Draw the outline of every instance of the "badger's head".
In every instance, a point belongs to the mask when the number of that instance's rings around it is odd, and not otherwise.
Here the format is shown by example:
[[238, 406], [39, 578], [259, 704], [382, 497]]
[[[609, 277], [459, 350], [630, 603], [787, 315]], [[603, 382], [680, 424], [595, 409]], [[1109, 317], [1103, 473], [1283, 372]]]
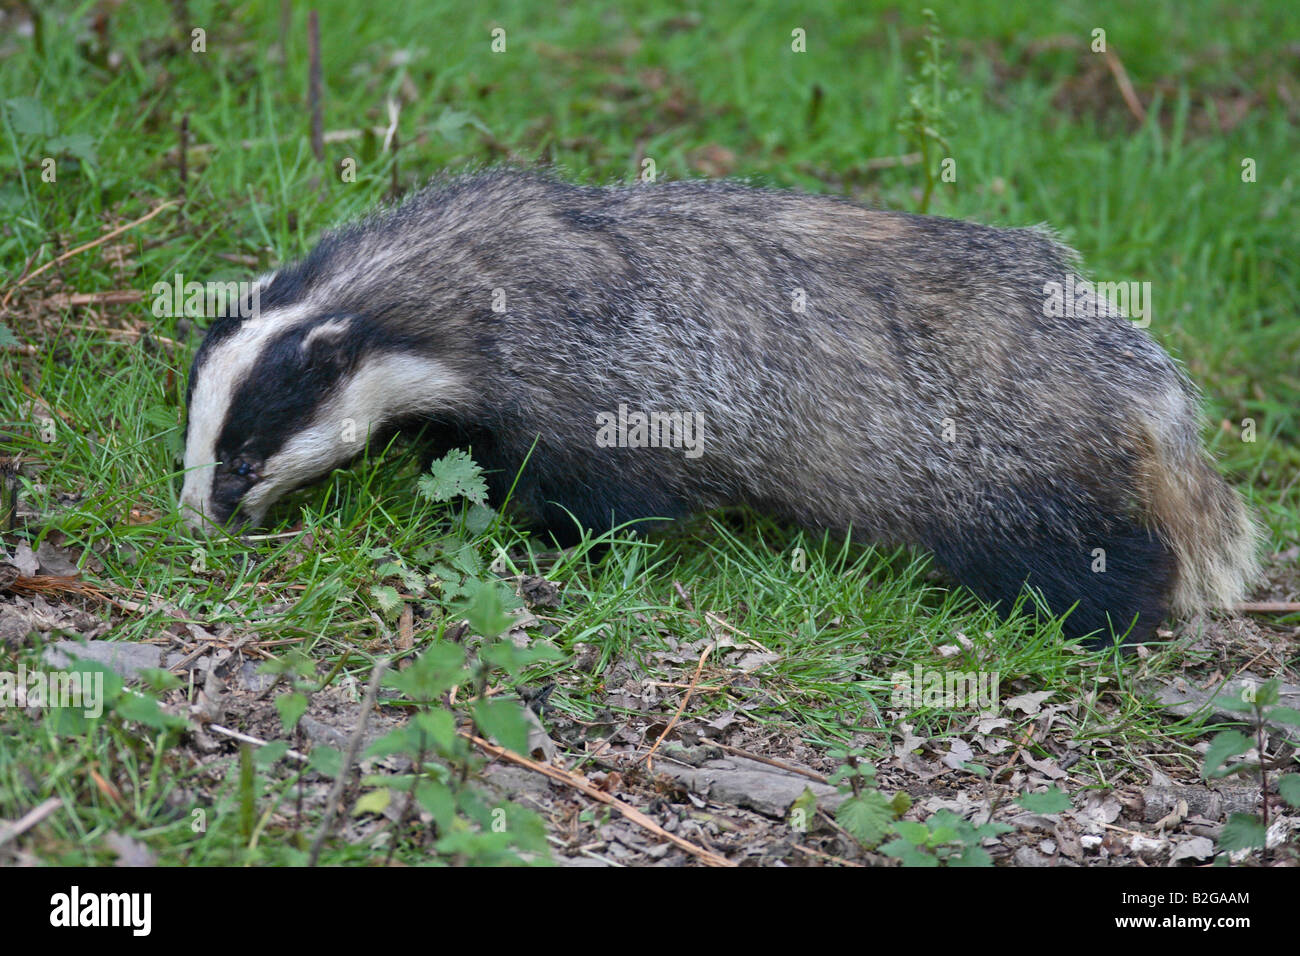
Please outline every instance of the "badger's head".
[[339, 312], [315, 298], [278, 295], [274, 279], [260, 285], [262, 308], [252, 307], [249, 317], [222, 317], [213, 324], [193, 360], [188, 387], [184, 482], [180, 502], [186, 523], [200, 531], [209, 523], [239, 527], [259, 524], [270, 505], [288, 492], [318, 479], [357, 456], [370, 437], [398, 421], [455, 407], [464, 393], [463, 377], [430, 351], [428, 340], [410, 331], [395, 334], [391, 323], [357, 312]]

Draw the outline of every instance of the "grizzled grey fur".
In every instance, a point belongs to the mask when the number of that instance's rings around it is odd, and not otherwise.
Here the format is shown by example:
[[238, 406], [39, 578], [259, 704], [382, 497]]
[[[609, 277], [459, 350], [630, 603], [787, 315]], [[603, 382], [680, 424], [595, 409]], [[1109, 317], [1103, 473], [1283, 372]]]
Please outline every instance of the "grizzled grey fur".
[[[540, 174], [498, 171], [443, 180], [388, 211], [328, 235], [309, 256], [262, 281], [259, 317], [218, 319], [193, 361], [183, 504], [195, 522], [259, 522], [274, 500], [355, 457], [367, 436], [419, 424], [438, 450], [464, 444], [488, 471], [498, 501], [519, 475], [513, 502], [562, 540], [580, 524], [593, 528], [741, 503], [805, 526], [929, 549], [957, 580], [1006, 608], [1029, 582], [1066, 621], [1069, 633], [1149, 633], [1172, 605], [1183, 613], [1237, 601], [1254, 573], [1255, 529], [1239, 498], [1218, 475], [1200, 441], [1196, 393], [1178, 366], [1148, 334], [1098, 301], [1090, 316], [1059, 317], [1045, 307], [1048, 286], [1077, 276], [1076, 256], [1047, 233], [866, 209], [846, 201], [714, 181], [598, 188], [570, 185]], [[625, 413], [683, 413], [699, 425], [699, 454], [676, 447], [605, 447], [597, 432], [622, 406]]]

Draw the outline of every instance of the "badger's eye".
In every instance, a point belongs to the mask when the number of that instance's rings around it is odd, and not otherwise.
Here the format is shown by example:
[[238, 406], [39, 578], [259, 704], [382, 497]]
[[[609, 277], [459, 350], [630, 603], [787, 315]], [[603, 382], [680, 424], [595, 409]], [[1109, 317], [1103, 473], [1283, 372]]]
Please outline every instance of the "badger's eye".
[[241, 478], [252, 477], [254, 473], [253, 465], [246, 461], [239, 458], [232, 462], [230, 467], [233, 474]]

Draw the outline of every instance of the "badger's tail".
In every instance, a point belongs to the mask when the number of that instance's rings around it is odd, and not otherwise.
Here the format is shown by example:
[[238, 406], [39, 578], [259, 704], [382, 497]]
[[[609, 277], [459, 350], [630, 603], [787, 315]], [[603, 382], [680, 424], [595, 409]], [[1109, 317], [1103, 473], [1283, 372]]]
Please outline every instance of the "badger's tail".
[[[1084, 457], [1035, 489], [990, 487], [971, 497], [968, 506], [947, 510], [920, 538], [955, 578], [987, 601], [1008, 609], [1026, 583], [1037, 591], [1053, 614], [1067, 614], [1062, 630], [1068, 638], [1091, 636], [1094, 646], [1104, 646], [1112, 631], [1131, 641], [1147, 641], [1170, 609], [1181, 616], [1238, 603], [1258, 574], [1256, 555], [1261, 536], [1240, 497], [1221, 477], [1200, 441], [1194, 392], [1181, 381], [1162, 400], [1149, 395], [1108, 449], [1114, 457], [1104, 463]], [[1097, 482], [1097, 467], [1105, 468], [1106, 480]]]
[[1174, 556], [1177, 568], [1171, 603], [1175, 613], [1189, 615], [1211, 608], [1227, 608], [1241, 601], [1260, 573], [1256, 558], [1264, 537], [1239, 494], [1220, 475], [1200, 441], [1191, 397], [1179, 391], [1174, 400], [1181, 407], [1169, 408], [1157, 419], [1143, 419], [1138, 473], [1139, 497], [1151, 527]]

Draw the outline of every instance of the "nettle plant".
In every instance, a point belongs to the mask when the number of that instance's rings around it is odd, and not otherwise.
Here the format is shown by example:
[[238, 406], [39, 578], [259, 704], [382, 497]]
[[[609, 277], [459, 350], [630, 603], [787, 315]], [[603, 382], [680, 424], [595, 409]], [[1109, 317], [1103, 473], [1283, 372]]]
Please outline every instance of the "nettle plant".
[[917, 210], [923, 214], [927, 213], [937, 180], [935, 166], [936, 158], [942, 168], [939, 175], [946, 181], [955, 181], [955, 164], [948, 139], [953, 126], [948, 111], [964, 97], [965, 91], [947, 86], [951, 65], [944, 60], [944, 39], [935, 12], [928, 8], [921, 11], [926, 23], [922, 49], [918, 53], [918, 70], [908, 86], [907, 102], [897, 121], [897, 128], [914, 152], [919, 153], [924, 180], [924, 190]]
[[[458, 724], [461, 716], [467, 717], [476, 735], [490, 737], [511, 752], [528, 752], [529, 723], [521, 700], [489, 697], [488, 691], [495, 677], [517, 682], [530, 665], [560, 656], [549, 646], [518, 648], [505, 634], [511, 623], [502, 587], [494, 581], [475, 582], [458, 612], [482, 641], [475, 647], [447, 640], [444, 627], [405, 668], [385, 674], [383, 684], [396, 695], [385, 702], [413, 710], [408, 723], [375, 742], [366, 753], [371, 757], [401, 755], [411, 760], [409, 773], [366, 776], [361, 784], [373, 788], [358, 801], [356, 812], [382, 812], [397, 795], [404, 795], [390, 857], [417, 805], [430, 815], [437, 835], [431, 847], [438, 856], [459, 862], [492, 863], [523, 862], [544, 858], [547, 846], [544, 825], [537, 815], [509, 801], [497, 800], [473, 781], [483, 762]], [[453, 690], [470, 688], [464, 707], [453, 707], [450, 696]]]
[[[1219, 849], [1225, 853], [1216, 859], [1216, 863], [1227, 864], [1226, 854], [1236, 851], [1261, 850], [1266, 861], [1272, 853], [1267, 845], [1267, 835], [1270, 824], [1269, 810], [1270, 772], [1294, 764], [1295, 746], [1289, 742], [1285, 747], [1285, 757], [1268, 758], [1269, 724], [1282, 724], [1300, 728], [1300, 711], [1280, 704], [1280, 681], [1273, 679], [1238, 696], [1218, 697], [1214, 703], [1224, 709], [1244, 715], [1253, 732], [1253, 737], [1234, 729], [1222, 731], [1213, 738], [1205, 755], [1202, 773], [1206, 779], [1218, 779], [1236, 775], [1258, 777], [1261, 795], [1261, 812], [1257, 814], [1234, 813], [1230, 815], [1219, 838]], [[1300, 810], [1300, 773], [1290, 772], [1276, 777], [1276, 792], [1287, 805]], [[1298, 855], [1294, 844], [1286, 849], [1292, 855]]]
[[[427, 599], [441, 607], [434, 634], [383, 675], [381, 704], [410, 710], [408, 722], [373, 743], [364, 753], [366, 758], [404, 757], [410, 764], [404, 773], [366, 775], [353, 814], [382, 813], [400, 806], [387, 851], [390, 860], [400, 845], [431, 850], [437, 859], [460, 864], [499, 864], [537, 862], [547, 859], [546, 828], [536, 813], [494, 796], [478, 779], [483, 762], [468, 736], [489, 738], [515, 753], [527, 753], [530, 724], [521, 699], [492, 695], [497, 686], [514, 686], [534, 664], [561, 658], [556, 648], [541, 644], [521, 648], [508, 636], [519, 600], [490, 570], [484, 555], [499, 516], [486, 506], [486, 488], [480, 468], [463, 451], [452, 451], [420, 478], [419, 494], [450, 507], [451, 532], [421, 549], [410, 563], [388, 548], [373, 551], [379, 582], [369, 590], [386, 617], [396, 617], [407, 599]], [[305, 688], [297, 687], [276, 701], [287, 727], [296, 726], [307, 706]], [[412, 826], [420, 810], [429, 816], [432, 827]], [[298, 673], [291, 662], [280, 670]]]
[[[847, 797], [836, 810], [836, 822], [865, 847], [897, 859], [906, 867], [928, 867], [949, 866], [988, 867], [993, 865], [992, 857], [982, 845], [984, 841], [1015, 830], [1011, 825], [991, 820], [994, 808], [990, 798], [983, 823], [972, 822], [946, 809], [941, 809], [923, 821], [912, 821], [900, 819], [912, 806], [910, 795], [901, 791], [889, 798], [877, 788], [875, 767], [861, 750], [840, 750], [831, 753], [845, 762], [830, 779]], [[1014, 801], [1031, 812], [1046, 814], [1059, 813], [1071, 807], [1070, 797], [1055, 786], [1044, 792], [1023, 794]], [[967, 762], [962, 768], [981, 777], [988, 777], [988, 768]], [[796, 804], [806, 814], [809, 809], [802, 798]]]
[[976, 825], [947, 810], [940, 810], [921, 823], [900, 819], [911, 806], [911, 798], [903, 790], [889, 798], [876, 787], [876, 768], [861, 751], [840, 751], [834, 754], [845, 761], [831, 779], [847, 797], [836, 810], [836, 821], [867, 849], [878, 848], [883, 854], [895, 858], [908, 867], [964, 866], [992, 866], [992, 859], [980, 844], [986, 839], [1013, 829], [1005, 824], [992, 822]]
[[[369, 557], [377, 562], [376, 577], [380, 582], [369, 589], [384, 616], [391, 619], [401, 611], [405, 599], [395, 585], [382, 583], [391, 580], [400, 586], [405, 594], [419, 599], [434, 595], [445, 605], [472, 596], [476, 584], [490, 575], [483, 554], [486, 540], [499, 523], [500, 515], [486, 504], [487, 489], [481, 470], [465, 451], [453, 450], [440, 460], [433, 462], [428, 473], [419, 478], [417, 489], [419, 495], [439, 504], [460, 505], [459, 511], [451, 515], [451, 529], [445, 537], [434, 540], [418, 549], [411, 563], [388, 548], [373, 549]], [[513, 595], [504, 599], [513, 603]]]

